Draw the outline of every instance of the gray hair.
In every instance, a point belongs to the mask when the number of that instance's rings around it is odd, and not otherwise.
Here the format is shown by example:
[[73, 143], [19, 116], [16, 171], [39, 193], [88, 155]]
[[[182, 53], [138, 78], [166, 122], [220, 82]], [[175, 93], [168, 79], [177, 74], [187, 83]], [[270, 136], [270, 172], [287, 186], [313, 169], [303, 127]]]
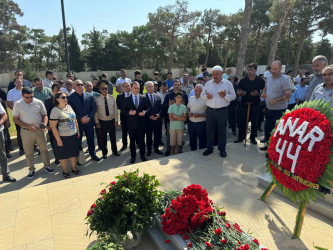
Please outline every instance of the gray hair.
[[87, 84], [92, 84], [92, 82], [88, 81], [86, 81], [85, 83], [85, 87]]
[[328, 63], [328, 61], [326, 57], [322, 55], [317, 55], [319, 56], [315, 56], [312, 61], [312, 63], [316, 61], [319, 61], [323, 64], [327, 65]]
[[147, 86], [147, 84], [152, 84], [154, 87], [154, 83], [151, 81], [147, 81], [145, 85]]
[[201, 84], [196, 84], [195, 88], [198, 87], [202, 90], [201, 91], [203, 90], [203, 85]]
[[272, 62], [272, 66], [274, 64], [276, 64], [280, 67], [278, 68], [282, 68], [282, 64], [281, 61], [277, 60], [276, 60]]

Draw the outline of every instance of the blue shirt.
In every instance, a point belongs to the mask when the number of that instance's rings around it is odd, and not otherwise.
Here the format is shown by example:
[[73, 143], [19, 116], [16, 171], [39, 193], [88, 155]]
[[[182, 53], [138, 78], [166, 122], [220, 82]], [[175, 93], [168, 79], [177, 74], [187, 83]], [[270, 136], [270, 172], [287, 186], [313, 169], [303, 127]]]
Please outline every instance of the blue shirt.
[[294, 91], [289, 99], [289, 100], [288, 104], [292, 104], [296, 103], [297, 94], [297, 90], [295, 87]]
[[295, 89], [297, 89], [297, 94], [296, 99], [299, 99], [301, 101], [305, 101], [305, 98], [308, 90], [308, 86], [306, 85], [303, 87], [299, 84], [295, 86]]
[[171, 88], [173, 85], [173, 80], [169, 81], [167, 78], [166, 83], [167, 83], [169, 88]]

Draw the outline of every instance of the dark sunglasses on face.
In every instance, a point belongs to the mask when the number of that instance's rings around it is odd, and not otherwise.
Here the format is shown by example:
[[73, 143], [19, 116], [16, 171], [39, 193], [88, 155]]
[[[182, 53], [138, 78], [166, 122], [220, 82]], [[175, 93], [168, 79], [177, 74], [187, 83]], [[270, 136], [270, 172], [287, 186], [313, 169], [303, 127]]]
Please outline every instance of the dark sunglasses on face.
[[328, 76], [326, 75], [333, 76], [333, 72], [328, 72], [330, 73], [325, 73], [321, 75], [324, 77]]
[[60, 98], [64, 100], [67, 99], [67, 96], [60, 96]]
[[106, 88], [102, 88], [99, 90], [109, 90]]
[[85, 86], [82, 84], [76, 84], [76, 86]]

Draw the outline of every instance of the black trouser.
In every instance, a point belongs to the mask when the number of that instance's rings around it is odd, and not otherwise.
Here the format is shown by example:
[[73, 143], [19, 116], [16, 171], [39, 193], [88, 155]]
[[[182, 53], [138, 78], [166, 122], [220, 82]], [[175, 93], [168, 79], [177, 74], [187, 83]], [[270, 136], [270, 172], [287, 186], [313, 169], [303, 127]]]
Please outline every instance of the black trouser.
[[97, 141], [98, 148], [101, 148], [101, 133], [100, 129], [95, 126], [95, 130]]
[[122, 131], [122, 140], [123, 146], [127, 147], [128, 143], [127, 140], [128, 130], [127, 123], [127, 119], [126, 115], [124, 115], [120, 114], [120, 118]]
[[23, 151], [24, 150], [23, 147], [21, 136], [21, 127], [19, 125], [15, 124], [17, 133], [17, 141], [19, 148], [20, 151]]
[[101, 126], [100, 130], [101, 132], [101, 147], [103, 155], [107, 155], [108, 151], [107, 146], [107, 134], [109, 133], [110, 140], [111, 144], [112, 153], [114, 153], [114, 155], [117, 151], [116, 139], [115, 126], [115, 119], [114, 119], [107, 121], [99, 120], [99, 122]]
[[7, 127], [5, 127], [4, 130], [4, 135], [5, 145], [5, 149], [6, 153], [9, 153], [11, 146], [11, 142], [10, 135], [9, 131]]
[[275, 125], [276, 121], [282, 117], [283, 111], [284, 113], [286, 109], [278, 110], [270, 110], [266, 108], [265, 117], [266, 115], [265, 129], [264, 133], [265, 135], [265, 139], [268, 141], [270, 137], [272, 131], [275, 127]]
[[53, 133], [52, 130], [48, 130], [49, 137], [51, 146], [53, 150], [53, 155], [54, 153], [55, 160], [58, 160], [56, 156], [55, 149], [55, 143], [57, 143]]
[[206, 123], [207, 145], [207, 149], [211, 151], [213, 151], [214, 139], [214, 135], [216, 130], [218, 133], [218, 149], [221, 151], [225, 151], [226, 143], [226, 135], [227, 123], [228, 111], [227, 107], [216, 109], [214, 109], [207, 107], [206, 112]]
[[287, 109], [292, 110], [296, 105], [296, 103], [292, 103], [294, 104], [288, 104], [288, 105]]
[[188, 132], [189, 134], [191, 151], [197, 150], [197, 138], [199, 141], [199, 149], [201, 149], [205, 148], [207, 144], [206, 141], [207, 141], [206, 136], [206, 121], [199, 122], [195, 122], [189, 121], [188, 126]]
[[140, 156], [143, 157], [145, 156], [145, 143], [144, 139], [145, 133], [145, 127], [142, 127], [138, 128], [132, 128], [128, 130], [130, 139], [130, 145], [131, 157], [135, 157], [136, 155], [136, 140], [138, 141], [140, 149]]
[[[249, 121], [251, 121], [251, 133], [250, 138], [254, 138], [257, 137], [258, 119], [260, 110], [260, 106], [261, 105], [252, 103], [250, 106]], [[248, 105], [240, 105], [239, 129], [238, 138], [240, 140], [244, 140], [247, 131], [246, 130], [247, 115]]]
[[[154, 147], [154, 150], [158, 150], [159, 144], [161, 140], [161, 130], [162, 126], [161, 123], [161, 119], [156, 120], [156, 121], [149, 119], [147, 123], [146, 124], [146, 135], [147, 151], [151, 151], [152, 149], [152, 143]], [[154, 133], [154, 142], [153, 144], [152, 137]]]
[[265, 116], [265, 109], [266, 105], [265, 101], [261, 101], [260, 106], [260, 110], [258, 120], [258, 128], [261, 128], [261, 126]]
[[232, 129], [232, 131], [236, 131], [236, 116], [237, 104], [233, 104], [235, 105], [229, 105], [228, 108], [228, 121], [229, 125]]

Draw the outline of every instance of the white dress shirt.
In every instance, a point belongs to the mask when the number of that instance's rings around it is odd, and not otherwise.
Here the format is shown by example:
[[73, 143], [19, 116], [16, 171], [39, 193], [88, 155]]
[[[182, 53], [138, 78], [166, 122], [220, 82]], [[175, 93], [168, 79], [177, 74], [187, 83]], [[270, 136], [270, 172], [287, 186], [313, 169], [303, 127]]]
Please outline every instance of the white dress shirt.
[[[207, 82], [205, 85], [201, 94], [201, 98], [206, 101], [206, 105], [211, 108], [217, 109], [218, 108], [222, 108], [227, 106], [231, 103], [230, 102], [236, 99], [236, 96], [233, 85], [230, 81], [227, 80], [222, 78], [222, 79], [219, 83], [215, 83], [213, 79]], [[218, 92], [222, 90], [226, 90], [226, 94], [224, 97], [220, 97], [218, 93]], [[212, 94], [213, 98], [208, 100], [207, 95], [207, 91], [211, 96]]]

